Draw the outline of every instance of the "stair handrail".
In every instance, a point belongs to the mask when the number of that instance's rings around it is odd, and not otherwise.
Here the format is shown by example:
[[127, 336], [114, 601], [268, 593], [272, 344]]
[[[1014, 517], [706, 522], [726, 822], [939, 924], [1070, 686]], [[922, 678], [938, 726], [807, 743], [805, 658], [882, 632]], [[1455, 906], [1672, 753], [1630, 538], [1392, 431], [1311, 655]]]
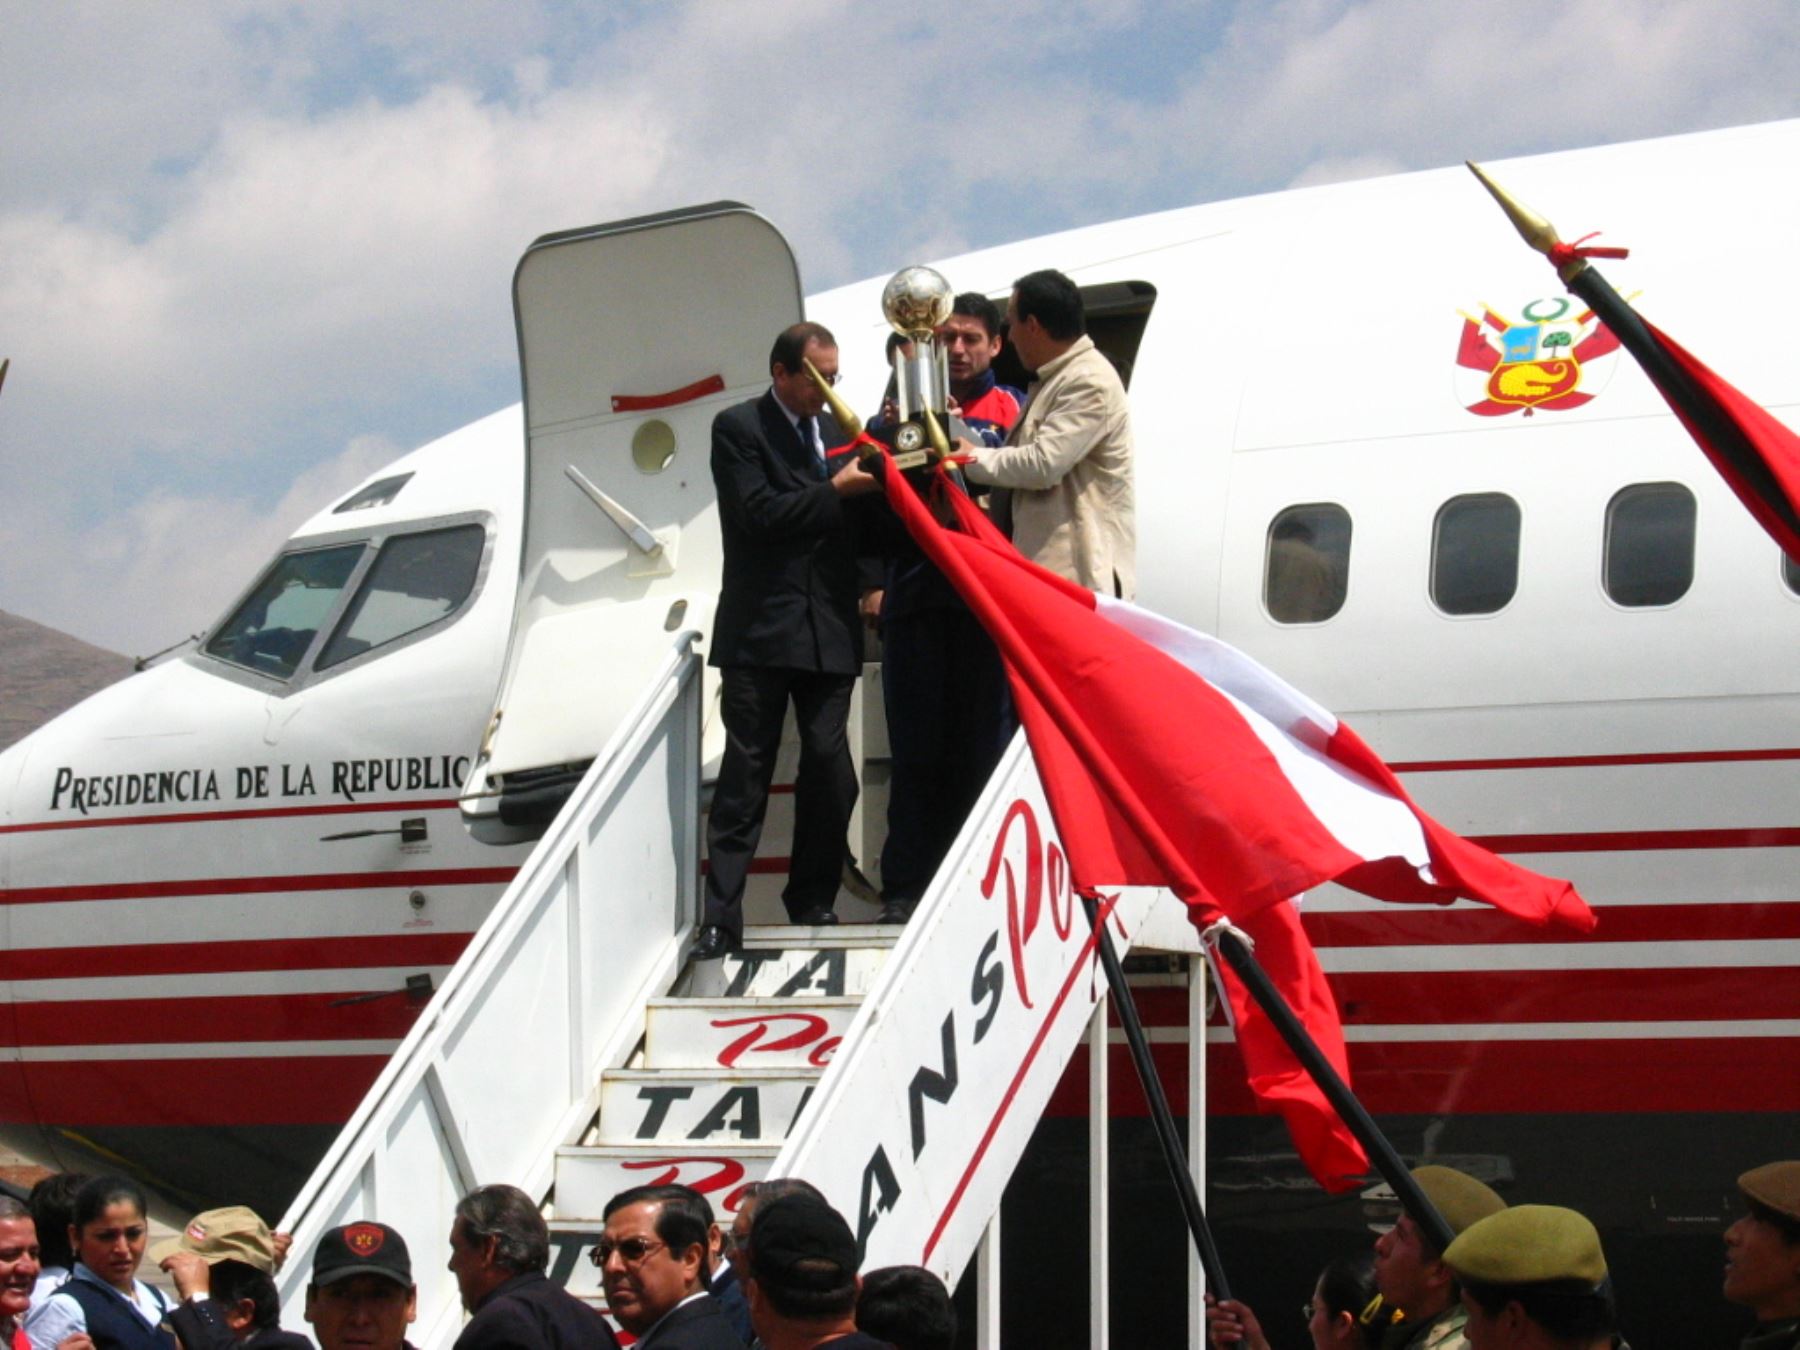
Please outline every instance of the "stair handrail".
[[[457, 1199], [476, 1185], [508, 1181], [541, 1201], [551, 1187], [556, 1147], [577, 1141], [597, 1110], [601, 1071], [624, 1065], [641, 1036], [644, 1003], [673, 988], [698, 911], [702, 666], [694, 630], [675, 634], [669, 655], [493, 908], [278, 1225], [294, 1235], [292, 1255], [278, 1281], [285, 1326], [299, 1327], [314, 1247], [328, 1228], [364, 1218], [390, 1223], [408, 1243], [419, 1292], [419, 1318], [408, 1338], [424, 1348], [447, 1344], [463, 1322], [456, 1284], [441, 1261]], [[534, 1032], [561, 1051], [560, 1063], [529, 1055]], [[494, 1015], [512, 995], [522, 999], [517, 1018], [497, 1030]]]
[[[1093, 934], [1072, 891], [1035, 761], [1021, 731], [1000, 761], [841, 1041], [768, 1175], [801, 1177], [821, 1188], [857, 1233], [863, 1270], [891, 1264], [922, 1264], [954, 1286], [973, 1253], [1052, 1091], [1080, 1043], [1106, 985], [1097, 968]], [[1107, 898], [1106, 918], [1120, 952], [1130, 949], [1165, 891], [1130, 886]]]

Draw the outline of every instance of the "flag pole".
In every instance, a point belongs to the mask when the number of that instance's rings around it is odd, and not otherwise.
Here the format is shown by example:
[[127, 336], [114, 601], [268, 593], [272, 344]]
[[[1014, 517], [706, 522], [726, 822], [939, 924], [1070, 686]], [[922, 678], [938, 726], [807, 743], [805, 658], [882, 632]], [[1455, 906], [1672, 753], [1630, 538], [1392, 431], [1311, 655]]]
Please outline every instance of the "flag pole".
[[1455, 1234], [1420, 1187], [1403, 1160], [1300, 1021], [1257, 960], [1244, 936], [1228, 924], [1220, 923], [1205, 934], [1277, 1028], [1283, 1038], [1394, 1191], [1406, 1211], [1440, 1253], [1449, 1247]]
[[[1186, 1153], [1149, 1051], [1149, 1046], [1111, 936], [1092, 896], [1082, 895], [1083, 906], [1095, 935], [1099, 957], [1138, 1077], [1147, 1099], [1159, 1147], [1176, 1189], [1191, 1234], [1196, 1246], [1209, 1290], [1220, 1301], [1232, 1298], [1221, 1260], [1187, 1164]], [[1105, 1042], [1090, 1048], [1090, 1053], [1106, 1054]]]
[[1585, 248], [1562, 242], [1553, 224], [1512, 197], [1477, 164], [1465, 161], [1466, 165], [1498, 203], [1527, 244], [1548, 257], [1567, 289], [1587, 304], [1638, 363], [1675, 411], [1706, 441], [1728, 456], [1732, 467], [1763, 505], [1794, 535], [1800, 535], [1800, 519], [1768, 465], [1747, 440], [1741, 428], [1697, 388], [1693, 380], [1650, 331], [1644, 320], [1589, 261], [1590, 256], [1624, 257], [1624, 248]]

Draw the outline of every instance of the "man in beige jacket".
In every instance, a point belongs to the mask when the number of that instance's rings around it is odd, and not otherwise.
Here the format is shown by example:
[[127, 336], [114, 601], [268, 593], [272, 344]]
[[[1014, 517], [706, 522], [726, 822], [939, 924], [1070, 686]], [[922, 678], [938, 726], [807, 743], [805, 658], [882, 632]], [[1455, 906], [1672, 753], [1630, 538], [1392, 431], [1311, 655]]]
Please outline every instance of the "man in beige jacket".
[[1085, 313], [1080, 293], [1068, 276], [1046, 269], [1017, 280], [1006, 312], [1010, 339], [1023, 365], [1036, 372], [1023, 411], [1003, 446], [981, 447], [959, 441], [957, 449], [971, 458], [964, 471], [972, 482], [1010, 489], [1011, 537], [1020, 551], [1041, 565], [1095, 591], [1129, 599], [1135, 590], [1135, 523], [1132, 440], [1127, 395], [1117, 372], [1085, 333]]

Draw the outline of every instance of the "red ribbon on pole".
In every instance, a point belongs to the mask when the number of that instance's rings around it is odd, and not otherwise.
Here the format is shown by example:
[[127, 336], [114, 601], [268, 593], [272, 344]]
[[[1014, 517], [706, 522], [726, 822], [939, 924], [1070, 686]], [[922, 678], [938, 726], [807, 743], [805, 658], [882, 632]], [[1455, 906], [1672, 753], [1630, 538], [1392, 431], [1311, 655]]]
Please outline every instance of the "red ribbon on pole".
[[1609, 246], [1585, 246], [1588, 240], [1598, 237], [1599, 230], [1583, 236], [1572, 244], [1559, 241], [1550, 248], [1547, 257], [1559, 269], [1576, 259], [1599, 258], [1621, 259], [1629, 257], [1629, 250], [1623, 247]]

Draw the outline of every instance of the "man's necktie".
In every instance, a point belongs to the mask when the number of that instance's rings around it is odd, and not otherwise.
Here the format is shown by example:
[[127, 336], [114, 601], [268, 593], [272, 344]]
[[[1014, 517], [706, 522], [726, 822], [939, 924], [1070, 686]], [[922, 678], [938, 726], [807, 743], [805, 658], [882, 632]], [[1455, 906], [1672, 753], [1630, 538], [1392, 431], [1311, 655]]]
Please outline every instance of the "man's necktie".
[[825, 473], [823, 460], [818, 453], [815, 437], [815, 419], [811, 417], [801, 417], [797, 423], [797, 431], [806, 457], [811, 464], [816, 477], [824, 477]]

